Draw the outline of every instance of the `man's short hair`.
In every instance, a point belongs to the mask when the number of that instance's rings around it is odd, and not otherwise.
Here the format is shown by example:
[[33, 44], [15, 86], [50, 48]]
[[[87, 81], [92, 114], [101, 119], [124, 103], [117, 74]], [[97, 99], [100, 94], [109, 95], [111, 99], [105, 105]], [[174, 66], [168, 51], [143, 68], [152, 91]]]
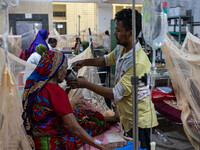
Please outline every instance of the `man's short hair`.
[[109, 35], [109, 31], [107, 29], [105, 32], [105, 35]]
[[[126, 30], [132, 30], [132, 9], [128, 8], [130, 9], [123, 9], [120, 11], [116, 13], [115, 18], [116, 21], [122, 21], [122, 23]], [[136, 36], [137, 38], [142, 29], [142, 17], [140, 13], [136, 10], [135, 9], [135, 13], [136, 29]]]

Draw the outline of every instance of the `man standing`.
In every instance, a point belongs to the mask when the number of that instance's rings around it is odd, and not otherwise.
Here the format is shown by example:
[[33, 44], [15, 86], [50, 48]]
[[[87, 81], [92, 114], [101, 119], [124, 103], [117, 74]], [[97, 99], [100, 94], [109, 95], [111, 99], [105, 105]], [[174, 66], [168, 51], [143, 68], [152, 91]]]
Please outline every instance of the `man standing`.
[[102, 46], [105, 48], [106, 52], [110, 52], [111, 48], [111, 41], [110, 37], [109, 32], [107, 29], [105, 32], [105, 36], [104, 34], [103, 39]]
[[[132, 31], [132, 9], [124, 9], [116, 13], [115, 18], [115, 30], [114, 34], [118, 45], [116, 46], [115, 50], [108, 54], [103, 57], [99, 58], [81, 60], [73, 63], [74, 69], [78, 70], [79, 69], [84, 66], [95, 66], [100, 67], [107, 66], [116, 65], [115, 82], [114, 88], [103, 87], [87, 81], [85, 78], [81, 77], [78, 78], [69, 82], [72, 88], [86, 88], [94, 92], [107, 98], [113, 99], [115, 104], [117, 104], [119, 112], [120, 120], [126, 133], [131, 137], [132, 135], [132, 128], [133, 124], [132, 119], [132, 91], [131, 76], [133, 76], [133, 59]], [[141, 143], [141, 148], [145, 148], [150, 149], [150, 136], [151, 120], [152, 122], [152, 127], [157, 126], [158, 124], [156, 115], [153, 103], [149, 99], [149, 86], [144, 86], [140, 89], [141, 82], [138, 89], [138, 117], [139, 135], [139, 139]], [[151, 65], [149, 60], [147, 56], [141, 47], [140, 42], [139, 44], [138, 39], [135, 46], [136, 70], [136, 75], [140, 78], [145, 73], [149, 74]], [[136, 22], [136, 39], [141, 31], [141, 14], [137, 11], [135, 11], [136, 15], [135, 24]], [[152, 112], [152, 118], [151, 115], [151, 110]]]

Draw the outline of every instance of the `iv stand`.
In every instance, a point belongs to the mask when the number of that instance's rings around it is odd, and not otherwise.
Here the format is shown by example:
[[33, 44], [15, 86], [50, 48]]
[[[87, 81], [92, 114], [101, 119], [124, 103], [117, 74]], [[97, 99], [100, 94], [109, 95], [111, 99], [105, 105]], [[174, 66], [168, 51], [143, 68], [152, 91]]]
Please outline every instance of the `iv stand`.
[[80, 51], [80, 43], [81, 45], [80, 41], [81, 43], [80, 38], [80, 20], [81, 16], [79, 14], [78, 16], [79, 23], [78, 26], [79, 24], [78, 30], [79, 34], [78, 32], [79, 35], [78, 38], [79, 36], [78, 41], [78, 49], [77, 50], [79, 55]]
[[132, 132], [133, 138], [133, 150], [138, 150], [138, 111], [137, 94], [138, 78], [136, 75], [136, 69], [135, 65], [136, 67], [135, 54], [135, 45], [136, 41], [135, 37], [136, 39], [135, 28], [136, 30], [135, 25], [135, 0], [132, 0], [132, 35], [133, 51], [133, 76], [131, 77], [132, 87], [132, 95], [133, 103], [132, 108], [133, 112], [132, 116], [133, 124]]
[[88, 28], [89, 32], [90, 42], [90, 46], [92, 53], [93, 57], [95, 57], [95, 55], [93, 47], [93, 40], [91, 30], [92, 29]]

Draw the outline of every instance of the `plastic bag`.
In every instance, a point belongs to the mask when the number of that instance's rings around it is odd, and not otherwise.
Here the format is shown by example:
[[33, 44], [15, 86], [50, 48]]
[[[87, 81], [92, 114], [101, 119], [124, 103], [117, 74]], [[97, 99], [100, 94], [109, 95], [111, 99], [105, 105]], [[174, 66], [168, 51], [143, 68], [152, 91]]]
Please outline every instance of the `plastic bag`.
[[160, 48], [163, 44], [166, 36], [167, 30], [167, 16], [166, 11], [162, 11], [166, 9], [166, 8], [162, 5], [167, 3], [162, 3], [162, 0], [145, 0], [143, 4], [143, 12], [142, 23], [143, 35], [146, 43], [154, 49]]

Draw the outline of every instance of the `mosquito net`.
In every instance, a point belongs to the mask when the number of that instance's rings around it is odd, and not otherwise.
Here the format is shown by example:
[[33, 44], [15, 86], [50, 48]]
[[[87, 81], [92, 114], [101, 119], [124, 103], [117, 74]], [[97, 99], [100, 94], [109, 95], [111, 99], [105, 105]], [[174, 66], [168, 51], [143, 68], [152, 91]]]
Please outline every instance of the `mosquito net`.
[[[22, 49], [22, 36], [20, 35], [14, 35], [10, 34], [9, 36], [8, 34], [8, 51], [18, 57], [20, 56]], [[3, 43], [3, 35], [0, 35], [0, 43]]]
[[[21, 117], [22, 111], [22, 100], [21, 96], [23, 92], [24, 84], [23, 78], [25, 69], [26, 67], [35, 68], [36, 66], [25, 61], [20, 59], [19, 57], [23, 48], [23, 51], [29, 48], [30, 43], [29, 40], [31, 40], [37, 33], [40, 28], [40, 22], [35, 22], [33, 26], [39, 25], [35, 29], [35, 34], [32, 25], [32, 23], [28, 24], [28, 22], [17, 22], [20, 27], [21, 27], [19, 31], [14, 33], [22, 35], [8, 35], [8, 14], [16, 13], [17, 14], [23, 10], [23, 13], [28, 12], [28, 9], [31, 8], [31, 13], [38, 13], [38, 9], [39, 5], [45, 6], [43, 10], [42, 14], [46, 12], [52, 12], [52, 2], [51, 0], [39, 3], [32, 0], [30, 6], [28, 2], [24, 2], [16, 0], [0, 0], [0, 12], [4, 12], [0, 14], [2, 19], [2, 23], [4, 27], [0, 32], [5, 35], [0, 35], [0, 150], [29, 150], [30, 148], [23, 125], [23, 122]], [[71, 103], [74, 108], [88, 108], [92, 109], [97, 110], [105, 114], [113, 115], [113, 112], [109, 110], [105, 103], [104, 98], [96, 94], [85, 89], [77, 89], [70, 91], [69, 96]], [[64, 50], [69, 49], [73, 47], [78, 33], [71, 35], [60, 35], [55, 29], [50, 33], [49, 37], [55, 37], [58, 41], [57, 50]], [[88, 67], [84, 67], [79, 71], [79, 75], [85, 76], [90, 82], [96, 83], [100, 83], [99, 75], [96, 68]], [[87, 48], [84, 52], [75, 57], [70, 60], [69, 64], [74, 61], [81, 59], [88, 58], [92, 57], [90, 48]], [[89, 41], [90, 36], [88, 34], [85, 29], [85, 31], [81, 31], [81, 39], [85, 41]], [[100, 41], [101, 36], [93, 35], [94, 42], [97, 43]], [[49, 18], [50, 19], [49, 24], [51, 30], [53, 26], [52, 14]], [[25, 24], [32, 28], [31, 29], [21, 26]], [[61, 87], [66, 88], [66, 83], [62, 83]], [[8, 52], [6, 56], [2, 47]], [[16, 11], [10, 7], [16, 6]], [[27, 8], [24, 8], [24, 4], [26, 4]], [[8, 6], [11, 9], [8, 12]], [[33, 3], [35, 7], [31, 7]], [[23, 43], [26, 47], [24, 49]], [[21, 34], [21, 29], [23, 31]], [[6, 63], [6, 58], [8, 58]]]
[[22, 115], [22, 104], [21, 97], [20, 93], [22, 93], [23, 85], [21, 84], [22, 82], [22, 78], [20, 79], [21, 74], [19, 73], [23, 72], [26, 65], [29, 66], [34, 67], [34, 66], [20, 59], [14, 55], [8, 52], [9, 66], [5, 63], [5, 57], [4, 50], [0, 48], [0, 79], [1, 77], [0, 86], [0, 96], [1, 94], [0, 101], [0, 150], [4, 150], [7, 149], [12, 150], [23, 149], [27, 149], [27, 150], [31, 149], [29, 146], [28, 140], [26, 139], [26, 135], [22, 122], [21, 113]]
[[19, 95], [15, 80], [13, 75], [10, 71], [5, 63], [2, 73], [0, 91], [1, 98], [0, 103], [0, 149], [5, 150], [5, 149], [14, 150], [21, 149], [25, 149], [29, 150], [30, 148], [26, 135], [25, 131], [23, 127], [21, 115], [22, 111], [21, 98]]
[[[26, 66], [32, 67], [34, 70], [35, 65], [30, 64], [22, 60], [10, 53], [8, 53], [9, 63], [9, 70], [7, 66], [3, 69], [5, 63], [5, 59], [4, 50], [0, 48], [0, 70], [1, 86], [0, 93], [1, 91], [0, 106], [0, 147], [8, 147], [8, 149], [14, 149], [18, 148], [27, 149], [27, 144], [25, 138], [25, 133], [22, 124], [21, 114], [22, 110], [21, 103], [21, 95], [23, 91], [24, 84], [23, 79], [24, 70]], [[97, 95], [97, 94], [86, 89], [74, 89], [69, 92], [69, 97], [71, 104], [73, 108], [85, 109], [89, 109], [96, 110], [108, 116], [113, 115], [113, 113], [107, 106], [105, 102], [104, 97]], [[101, 83], [99, 77], [96, 67], [83, 67], [78, 73], [79, 76], [83, 76], [87, 78], [90, 82], [99, 84]], [[80, 54], [69, 60], [69, 64], [75, 61], [86, 58], [91, 58], [92, 56], [89, 46], [85, 51]], [[64, 82], [60, 86], [66, 89], [66, 83]]]
[[50, 32], [50, 33], [48, 37], [56, 38], [58, 41], [56, 48], [56, 49], [60, 50], [64, 50], [71, 49], [74, 45], [76, 37], [76, 34], [70, 35], [60, 35], [55, 28]]
[[[102, 113], [103, 113], [104, 117], [106, 115], [113, 115], [113, 113], [107, 106], [103, 97], [91, 91], [84, 88], [85, 89], [77, 89], [70, 91], [69, 96], [72, 106], [75, 107], [80, 108], [78, 107], [88, 108], [87, 104], [93, 104], [92, 108], [95, 109], [96, 109]], [[78, 75], [79, 76], [83, 76], [89, 81], [93, 83], [100, 84], [101, 84], [97, 68], [95, 67], [84, 66], [84, 67], [79, 70]], [[93, 57], [92, 54], [91, 49], [89, 46], [85, 51], [80, 54], [69, 61], [69, 64], [71, 64], [76, 61], [79, 60]], [[86, 104], [84, 102], [90, 102]], [[84, 103], [84, 105], [81, 104]]]
[[200, 39], [194, 36], [188, 32], [182, 47], [172, 36], [168, 35], [162, 49], [167, 67], [171, 77], [172, 82], [176, 95], [178, 105], [182, 112], [181, 117], [186, 135], [196, 150], [200, 148], [200, 91], [200, 80], [199, 76], [200, 72]]
[[[74, 47], [76, 36], [77, 38], [77, 34], [72, 34], [60, 35], [56, 29], [54, 28], [50, 33], [48, 37], [51, 38], [49, 37], [54, 38], [56, 38], [58, 41], [56, 48], [56, 49], [61, 50], [68, 50], [73, 48], [71, 47]], [[96, 33], [92, 33], [92, 37], [90, 37], [88, 29], [84, 29], [86, 30], [81, 30], [80, 32], [80, 36], [79, 36], [82, 42], [83, 41], [90, 41], [90, 38], [94, 39], [93, 40], [93, 46], [95, 47], [102, 46], [103, 38], [104, 33], [103, 32], [98, 34]], [[36, 32], [37, 34], [37, 31]]]

